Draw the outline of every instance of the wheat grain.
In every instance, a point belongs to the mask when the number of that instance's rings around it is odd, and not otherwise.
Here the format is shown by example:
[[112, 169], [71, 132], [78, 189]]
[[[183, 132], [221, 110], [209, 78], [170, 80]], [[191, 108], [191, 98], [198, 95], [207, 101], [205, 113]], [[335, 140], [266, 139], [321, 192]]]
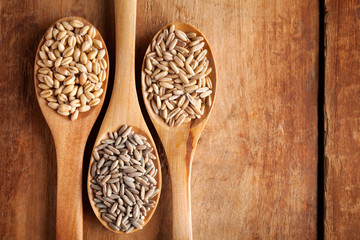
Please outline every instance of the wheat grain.
[[[79, 20], [75, 19], [69, 22], [64, 21], [60, 22], [49, 28], [44, 36], [44, 42], [39, 51], [39, 60], [36, 62], [39, 67], [37, 77], [39, 82], [37, 85], [41, 89], [40, 96], [48, 101], [48, 106], [56, 110], [60, 114], [64, 116], [71, 115], [70, 120], [77, 120], [79, 112], [83, 112], [87, 111], [92, 107], [98, 105], [103, 91], [102, 87], [107, 75], [106, 71], [108, 66], [106, 49], [100, 37], [95, 28], [85, 24]], [[72, 107], [64, 107], [63, 104]], [[85, 90], [82, 86], [87, 86]], [[91, 86], [90, 83], [96, 83]]]

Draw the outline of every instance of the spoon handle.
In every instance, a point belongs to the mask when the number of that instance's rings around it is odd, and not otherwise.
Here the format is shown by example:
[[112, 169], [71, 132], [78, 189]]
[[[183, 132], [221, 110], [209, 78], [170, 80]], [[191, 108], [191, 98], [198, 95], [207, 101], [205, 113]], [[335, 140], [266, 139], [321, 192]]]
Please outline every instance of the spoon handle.
[[110, 103], [110, 105], [116, 104], [115, 105], [116, 110], [120, 108], [119, 104], [124, 106], [125, 109], [133, 103], [138, 105], [138, 103], [135, 85], [135, 42], [136, 20], [136, 0], [115, 0], [115, 26], [116, 46], [115, 51], [116, 55], [114, 85]]
[[173, 230], [173, 240], [187, 240], [192, 239], [191, 207], [191, 202], [190, 179], [192, 162], [198, 140], [198, 136], [194, 137], [191, 133], [188, 137], [186, 133], [178, 133], [174, 135], [169, 134], [167, 138], [162, 139], [168, 161], [172, 188], [172, 200], [173, 222], [172, 226]]
[[56, 240], [65, 240], [69, 239], [76, 240], [83, 240], [83, 221], [82, 198], [82, 179], [83, 157], [85, 142], [79, 141], [72, 141], [69, 139], [61, 139], [57, 138], [55, 140], [57, 160], [57, 195], [56, 218]]
[[[192, 239], [191, 207], [190, 184], [190, 168], [183, 164], [184, 156], [179, 155], [177, 159], [173, 159], [174, 163], [169, 165], [172, 185], [172, 200], [173, 222], [173, 240], [187, 240]], [[180, 164], [174, 164], [176, 160]]]

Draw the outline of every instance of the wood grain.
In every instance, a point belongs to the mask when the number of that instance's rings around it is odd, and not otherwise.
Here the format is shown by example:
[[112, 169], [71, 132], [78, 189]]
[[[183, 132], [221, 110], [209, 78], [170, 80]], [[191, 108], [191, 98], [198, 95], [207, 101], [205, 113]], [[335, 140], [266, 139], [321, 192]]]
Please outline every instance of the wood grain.
[[[178, 240], [186, 239], [188, 240], [192, 239], [191, 203], [191, 172], [194, 155], [198, 141], [205, 126], [211, 114], [215, 99], [217, 86], [217, 78], [215, 62], [210, 46], [205, 36], [197, 29], [192, 25], [182, 22], [173, 22], [168, 24], [158, 31], [151, 41], [155, 41], [162, 32], [172, 26], [186, 33], [192, 32], [204, 38], [204, 47], [207, 51], [207, 58], [209, 62], [209, 67], [213, 71], [208, 75], [212, 82], [212, 92], [211, 97], [213, 105], [204, 107], [204, 113], [201, 118], [192, 121], [187, 123], [184, 123], [177, 127], [169, 127], [159, 115], [155, 114], [151, 106], [150, 101], [142, 101], [146, 108], [148, 114], [165, 151], [171, 181], [172, 199], [172, 214], [173, 218], [172, 225], [172, 238]], [[147, 85], [145, 79], [146, 75], [145, 70], [145, 57], [142, 62], [141, 75], [141, 93], [143, 100], [148, 98]], [[148, 55], [151, 51], [150, 43], [144, 55]]]
[[[198, 239], [312, 239], [316, 238], [317, 125], [318, 57], [319, 8], [317, 1], [303, 0], [256, 1], [236, 0], [224, 1], [216, 0], [204, 1], [177, 0], [167, 2], [157, 0], [153, 1], [137, 1], [136, 61], [137, 79], [139, 84], [142, 58], [153, 35], [162, 27], [172, 21], [187, 21], [201, 30], [209, 40], [217, 63], [218, 79], [217, 97], [211, 117], [199, 141], [193, 164], [191, 190], [193, 238]], [[0, 1], [1, 59], [0, 104], [2, 112], [0, 119], [1, 138], [0, 171], [1, 190], [0, 219], [0, 235], [6, 239], [55, 239], [56, 163], [54, 145], [49, 131], [37, 105], [32, 80], [32, 68], [37, 44], [47, 27], [58, 18], [75, 15], [85, 18], [97, 27], [107, 44], [111, 63], [110, 84], [113, 79], [114, 49], [114, 14], [112, 1], [38, 0], [23, 1]], [[152, 220], [144, 229], [129, 236], [119, 236], [105, 229], [97, 220], [91, 209], [84, 190], [84, 239], [169, 239], [172, 232], [171, 186], [166, 161], [162, 161], [163, 187], [160, 202]], [[100, 122], [91, 133], [84, 159], [88, 159]], [[161, 147], [158, 153], [163, 156]]]
[[[110, 102], [103, 120], [93, 148], [101, 144], [101, 140], [107, 139], [109, 132], [118, 131], [122, 125], [126, 125], [131, 126], [133, 131], [146, 137], [148, 142], [154, 149], [152, 153], [156, 156], [156, 160], [153, 160], [154, 168], [157, 169], [157, 173], [154, 177], [157, 183], [156, 188], [162, 190], [162, 177], [161, 172], [160, 159], [157, 152], [156, 147], [146, 123], [142, 115], [137, 96], [135, 76], [135, 43], [136, 21], [136, 0], [114, 0], [115, 10], [116, 45], [115, 52], [116, 56], [114, 81], [113, 90]], [[114, 231], [101, 216], [100, 208], [96, 207], [96, 202], [93, 201], [94, 197], [93, 190], [90, 185], [92, 179], [91, 174], [91, 167], [88, 168], [88, 178], [87, 187], [89, 199], [91, 199], [91, 205], [94, 212], [98, 219], [108, 230], [121, 235], [128, 234], [121, 231]], [[153, 199], [155, 202], [154, 207], [147, 211], [143, 226], [145, 227], [152, 217], [157, 207], [161, 193], [160, 191]], [[89, 166], [92, 166], [96, 160], [92, 155]], [[139, 231], [139, 228], [134, 228], [129, 234]]]
[[[71, 121], [69, 118], [65, 118], [52, 109], [48, 107], [48, 102], [40, 96], [41, 89], [37, 87], [39, 83], [37, 76], [40, 66], [36, 64], [41, 59], [38, 53], [46, 40], [43, 36], [39, 44], [34, 62], [34, 85], [38, 103], [45, 119], [52, 133], [56, 149], [57, 171], [57, 188], [56, 219], [56, 240], [67, 239], [71, 239], [76, 240], [83, 239], [83, 214], [82, 191], [83, 156], [87, 140], [90, 133], [103, 105], [107, 87], [109, 72], [109, 68], [106, 69], [106, 75], [104, 84], [102, 85], [103, 93], [99, 98], [101, 102], [89, 111], [85, 113], [81, 113], [79, 117], [75, 121]], [[93, 26], [83, 18], [75, 17], [66, 17], [58, 20], [48, 28], [54, 28], [58, 22], [70, 22], [75, 19], [80, 21], [89, 26]], [[100, 34], [97, 32], [95, 38], [101, 41], [106, 52], [104, 58], [109, 65], [109, 59], [106, 46]]]
[[[138, 23], [137, 41], [140, 48], [144, 42], [149, 42], [155, 32], [168, 22], [177, 21], [189, 21], [201, 30], [209, 40], [217, 63], [218, 79], [217, 98], [212, 114], [199, 142], [193, 163], [191, 192], [193, 232], [194, 239], [297, 239], [316, 238], [316, 179], [317, 157], [317, 102], [318, 6], [314, 1], [295, 1], [290, 4], [286, 1], [256, 1], [198, 2], [194, 4], [185, 1], [176, 3], [172, 8], [157, 1], [138, 7], [145, 17], [146, 26]], [[146, 44], [140, 51], [145, 52]]]
[[325, 197], [326, 204], [325, 215], [325, 239], [358, 239], [360, 234], [360, 168], [359, 164], [360, 154], [360, 83], [359, 78], [360, 70], [360, 43], [359, 39], [360, 35], [360, 1], [354, 1], [326, 0], [326, 7], [327, 14], [326, 23], [326, 38], [327, 45], [326, 49], [325, 84]]
[[[3, 111], [1, 130], [7, 131], [2, 136], [8, 136], [8, 140], [2, 141], [2, 149], [7, 149], [0, 162], [1, 166], [2, 202], [9, 202], [1, 205], [1, 238], [8, 239], [55, 239], [55, 226], [56, 198], [58, 202], [58, 231], [56, 235], [57, 239], [82, 239], [82, 207], [81, 196], [82, 164], [83, 150], [87, 141], [87, 136], [91, 129], [99, 108], [84, 114], [89, 118], [81, 125], [81, 115], [76, 123], [72, 123], [52, 111], [47, 113], [47, 120], [51, 126], [53, 135], [58, 147], [55, 155], [53, 139], [36, 102], [33, 72], [36, 47], [47, 28], [56, 20], [64, 16], [78, 15], [82, 7], [74, 4], [72, 13], [67, 9], [59, 10], [49, 2], [26, 1], [28, 2], [1, 2], [1, 32], [7, 36], [1, 38], [2, 55], [1, 69], [5, 76], [1, 88]], [[61, 184], [57, 184], [56, 177], [56, 172], [60, 173]], [[63, 195], [56, 195], [56, 185]], [[60, 210], [65, 208], [67, 204], [68, 212]], [[74, 153], [65, 155], [66, 151]], [[7, 194], [12, 190], [14, 194]], [[45, 113], [49, 108], [44, 108]]]

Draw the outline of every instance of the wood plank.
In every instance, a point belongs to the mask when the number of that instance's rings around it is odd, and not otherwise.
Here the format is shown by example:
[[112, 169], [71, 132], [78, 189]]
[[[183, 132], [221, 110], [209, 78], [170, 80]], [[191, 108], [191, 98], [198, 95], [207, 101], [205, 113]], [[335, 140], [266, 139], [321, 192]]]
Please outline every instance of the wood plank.
[[326, 49], [325, 68], [325, 169], [325, 239], [358, 239], [360, 234], [360, 168], [359, 164], [360, 154], [360, 83], [359, 78], [360, 68], [360, 1], [343, 0], [326, 0], [326, 39], [327, 45]]
[[0, 68], [1, 72], [0, 91], [0, 104], [1, 108], [0, 123], [1, 134], [0, 141], [1, 150], [0, 159], [0, 180], [1, 184], [0, 191], [0, 239], [55, 239], [56, 183], [56, 159], [54, 143], [51, 134], [43, 117], [37, 102], [34, 88], [33, 71], [36, 49], [42, 36], [48, 27], [56, 20], [65, 16], [77, 15], [89, 20], [98, 28], [108, 45], [108, 49], [111, 55], [114, 49], [113, 40], [113, 21], [108, 19], [107, 9], [110, 9], [109, 2], [91, 1], [39, 1], [31, 0], [27, 1], [0, 1], [0, 47]]
[[[138, 1], [136, 69], [140, 70], [143, 54], [152, 37], [162, 26], [173, 21], [187, 21], [201, 29], [212, 46], [217, 63], [219, 86], [213, 112], [201, 138], [194, 159], [192, 177], [192, 211], [194, 239], [315, 239], [316, 233], [317, 125], [318, 57], [318, 28], [319, 9], [316, 1], [307, 0], [251, 1], [189, 0], [155, 1]], [[55, 237], [56, 162], [53, 141], [36, 101], [32, 77], [33, 60], [38, 42], [46, 28], [55, 20], [63, 16], [77, 15], [90, 21], [99, 29], [107, 44], [111, 61], [114, 61], [114, 17], [112, 1], [56, 0], [2, 1], [0, 5], [0, 27], [1, 33], [0, 66], [3, 78], [0, 84], [0, 104], [2, 112], [0, 119], [1, 138], [0, 171], [1, 188], [0, 207], [0, 234], [6, 239], [26, 239], [29, 235], [34, 239], [51, 239]], [[145, 229], [127, 237], [116, 235], [108, 231], [98, 223], [84, 194], [84, 239], [168, 239], [171, 234], [171, 183], [166, 166], [163, 161], [163, 190], [158, 208], [152, 220]], [[112, 77], [114, 63], [110, 67]], [[97, 135], [93, 131], [92, 140]]]
[[[317, 157], [317, 100], [318, 4], [307, 2], [296, 2], [289, 8], [287, 0], [276, 3], [259, 3], [240, 1], [217, 2], [201, 1], [176, 1], [170, 6], [159, 1], [138, 2], [137, 33], [137, 67], [139, 71], [145, 50], [153, 35], [162, 27], [171, 21], [189, 21], [204, 32], [212, 46], [217, 63], [219, 78], [219, 90], [213, 113], [200, 141], [194, 160], [192, 179], [192, 211], [194, 239], [217, 239], [290, 238], [295, 239], [316, 238], [316, 191]], [[171, 224], [171, 207], [167, 204], [171, 197], [168, 189], [171, 185], [167, 170], [163, 167], [164, 179], [163, 195], [154, 219], [144, 231], [129, 237], [128, 239], [169, 239]], [[97, 224], [92, 222], [85, 230], [89, 236], [99, 236], [95, 230]], [[110, 239], [115, 236], [103, 233], [104, 239]]]

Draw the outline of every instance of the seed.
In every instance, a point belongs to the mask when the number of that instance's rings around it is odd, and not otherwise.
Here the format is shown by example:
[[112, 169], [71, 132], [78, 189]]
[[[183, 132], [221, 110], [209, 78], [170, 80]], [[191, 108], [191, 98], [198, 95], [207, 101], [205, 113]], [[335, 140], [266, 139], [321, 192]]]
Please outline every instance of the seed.
[[155, 187], [153, 187], [149, 189], [145, 194], [145, 199], [148, 199], [151, 195], [152, 197], [153, 192], [154, 194]]
[[114, 224], [110, 222], [109, 225], [112, 229], [116, 231], [120, 231], [120, 228], [118, 227]]
[[[57, 58], [53, 52], [48, 52], [48, 56], [50, 60], [55, 61]], [[44, 47], [46, 47], [45, 45]]]
[[174, 87], [172, 84], [165, 82], [160, 82], [160, 86], [164, 88], [171, 89], [175, 88]]
[[84, 26], [84, 25], [81, 21], [74, 19], [76, 20], [72, 20], [70, 23], [73, 27], [78, 28], [80, 28]]
[[54, 83], [53, 79], [47, 75], [45, 75], [43, 79], [44, 79], [46, 85], [51, 88], [52, 86], [53, 88]]
[[165, 71], [169, 71], [169, 68], [167, 66], [160, 64], [158, 64], [157, 67], [162, 70]]
[[101, 89], [102, 83], [103, 82], [99, 82], [95, 84], [94, 90], [96, 91], [100, 89]]
[[114, 213], [117, 208], [118, 204], [116, 201], [112, 206], [109, 211], [109, 213]]
[[74, 84], [70, 84], [72, 85], [68, 85], [63, 89], [62, 93], [67, 94], [69, 94], [74, 88], [75, 87]]
[[89, 106], [95, 106], [99, 104], [100, 103], [100, 99], [99, 98], [95, 98], [91, 100], [90, 99]]
[[63, 93], [60, 92], [64, 89], [64, 86], [62, 86], [55, 91], [55, 95], [57, 95], [57, 91], [59, 90], [58, 100], [59, 102], [63, 102], [63, 103], [68, 101], [68, 100], [67, 96]]
[[138, 229], [142, 229], [142, 227], [140, 223], [136, 221], [132, 221], [131, 224]]
[[66, 85], [71, 85], [75, 84], [75, 76], [70, 76], [65, 79], [64, 80], [63, 84]]
[[55, 102], [50, 102], [49, 101], [48, 106], [56, 110], [58, 108], [59, 104]]
[[209, 61], [206, 56], [208, 52], [205, 48], [205, 44], [204, 39], [193, 32], [185, 33], [172, 25], [169, 29], [164, 30], [157, 39], [153, 39], [151, 46], [152, 52], [147, 54], [143, 70], [145, 75], [147, 97], [155, 114], [159, 114], [169, 126], [179, 126], [183, 123], [202, 116], [205, 110], [205, 105], [211, 106], [212, 83], [210, 77], [208, 77], [212, 70], [209, 66]]
[[82, 27], [80, 31], [79, 32], [80, 35], [85, 35], [87, 32], [88, 34], [88, 32], [90, 28], [91, 27], [87, 25], [83, 27]]
[[68, 57], [72, 55], [74, 51], [74, 48], [73, 47], [69, 47], [65, 49], [63, 53], [63, 57]]
[[75, 64], [76, 67], [80, 72], [84, 73], [82, 72], [87, 72], [87, 70], [85, 66], [82, 64], [79, 63]]
[[99, 75], [99, 74], [101, 70], [100, 64], [96, 62], [94, 62], [92, 67], [94, 74]]
[[75, 110], [73, 114], [72, 112], [71, 119], [72, 121], [76, 120], [78, 118], [79, 110]]
[[68, 68], [69, 72], [72, 74], [78, 74], [79, 72], [79, 71], [76, 67], [72, 66], [71, 66], [69, 67]]
[[88, 60], [87, 56], [85, 52], [81, 52], [80, 57], [80, 61], [82, 64], [86, 64], [88, 61]]
[[75, 36], [71, 36], [67, 39], [69, 47], [74, 47], [76, 43], [76, 39]]
[[105, 81], [106, 77], [106, 74], [104, 70], [101, 70], [98, 76], [100, 82], [101, 80], [101, 82]]
[[127, 233], [131, 233], [129, 232], [133, 231], [134, 227], [130, 227], [124, 232]]
[[96, 190], [101, 190], [101, 187], [98, 185], [94, 184], [90, 184], [90, 187]]
[[[93, 199], [102, 214], [102, 218], [116, 231], [128, 231], [134, 227], [141, 229], [148, 211], [155, 206], [155, 201], [151, 200], [159, 191], [156, 187], [157, 182], [154, 177], [156, 173], [153, 161], [148, 158], [156, 158], [151, 152], [153, 149], [144, 136], [133, 132], [132, 128], [125, 125], [116, 132], [109, 132], [109, 139], [101, 140], [102, 144], [96, 147], [93, 153], [96, 160], [91, 164], [91, 174], [92, 178], [89, 183], [93, 193], [96, 197]], [[147, 170], [145, 168], [145, 159], [146, 161]], [[126, 152], [122, 151], [127, 148]], [[141, 157], [145, 154], [145, 158]], [[146, 199], [146, 202], [141, 201]], [[113, 227], [116, 226], [119, 230]], [[139, 161], [134, 159], [140, 159]]]
[[198, 89], [200, 87], [197, 85], [191, 85], [193, 86], [186, 87], [185, 90], [187, 93], [191, 93]]
[[91, 99], [95, 99], [95, 96], [89, 91], [85, 91], [85, 93], [84, 93], [87, 98], [91, 100]]
[[53, 90], [44, 90], [40, 92], [40, 96], [43, 98], [46, 98], [51, 96], [53, 92], [51, 91]]
[[39, 53], [40, 58], [44, 60], [47, 60], [48, 58], [47, 54], [45, 52], [41, 51]]
[[91, 82], [96, 83], [99, 81], [98, 76], [97, 78], [96, 74], [92, 73], [89, 73], [88, 76], [88, 78]]
[[101, 41], [97, 39], [93, 39], [93, 43], [96, 48], [101, 49], [103, 48], [102, 42]]
[[96, 31], [94, 27], [92, 25], [88, 31], [88, 35], [92, 38], [94, 38], [96, 35]]
[[83, 88], [84, 92], [88, 91], [89, 92], [93, 90], [95, 86], [93, 83], [88, 82]]
[[53, 103], [57, 102], [57, 99], [53, 96], [51, 96], [45, 99], [50, 103], [51, 102], [55, 102]]
[[59, 32], [59, 30], [58, 29], [54, 28], [52, 32], [53, 37], [55, 40], [57, 36]]
[[96, 56], [98, 54], [98, 50], [92, 50], [89, 54], [88, 52], [87, 58], [88, 56], [88, 59], [93, 60]]
[[143, 145], [144, 144], [143, 141], [139, 135], [135, 134], [134, 135], [134, 139], [139, 145]]
[[99, 203], [95, 205], [97, 206], [95, 207], [102, 208], [107, 208], [107, 206], [105, 204]]
[[154, 80], [159, 80], [159, 79], [164, 77], [169, 74], [168, 73], [167, 71], [163, 71], [159, 73], [154, 77], [156, 79]]
[[67, 34], [67, 32], [63, 27], [63, 30], [57, 34], [57, 35], [56, 39], [59, 40], [63, 39]]
[[45, 39], [48, 40], [52, 39], [52, 34], [53, 28], [52, 27], [48, 29], [45, 35]]
[[102, 219], [103, 219], [110, 224], [111, 222], [112, 224], [113, 220], [109, 218], [104, 214], [106, 213], [102, 213], [101, 215]]
[[62, 112], [70, 111], [71, 110], [71, 106], [66, 104], [60, 104], [58, 108], [59, 111], [64, 111]]
[[186, 42], [187, 41], [188, 41], [187, 35], [182, 31], [181, 30], [175, 29], [175, 35], [181, 40]]
[[80, 107], [79, 106], [79, 110], [78, 108], [79, 112], [88, 112], [86, 111], [90, 110], [90, 106], [88, 105], [84, 105]]
[[81, 94], [80, 97], [80, 101], [82, 106], [86, 105], [88, 99], [87, 98], [84, 94]]
[[105, 184], [111, 177], [111, 175], [108, 175], [102, 179], [102, 183]]
[[193, 46], [190, 50], [190, 52], [195, 52], [203, 48], [205, 44], [205, 42], [201, 42], [203, 43], [199, 43]]
[[81, 46], [81, 51], [84, 52], [86, 51], [91, 47], [92, 43], [90, 40], [86, 40], [88, 41], [84, 41]]
[[57, 114], [58, 113], [61, 115], [65, 116], [69, 116], [70, 115], [69, 111], [63, 111], [57, 110]]
[[97, 55], [97, 59], [100, 60], [105, 56], [105, 49], [101, 49], [98, 53]]
[[125, 195], [123, 196], [122, 197], [122, 198], [126, 204], [130, 205], [128, 206], [133, 206], [133, 202]]
[[96, 98], [97, 98], [101, 96], [103, 92], [103, 89], [100, 89], [93, 92], [93, 93]]
[[200, 98], [205, 98], [211, 94], [213, 92], [210, 90], [207, 91], [200, 94]]

